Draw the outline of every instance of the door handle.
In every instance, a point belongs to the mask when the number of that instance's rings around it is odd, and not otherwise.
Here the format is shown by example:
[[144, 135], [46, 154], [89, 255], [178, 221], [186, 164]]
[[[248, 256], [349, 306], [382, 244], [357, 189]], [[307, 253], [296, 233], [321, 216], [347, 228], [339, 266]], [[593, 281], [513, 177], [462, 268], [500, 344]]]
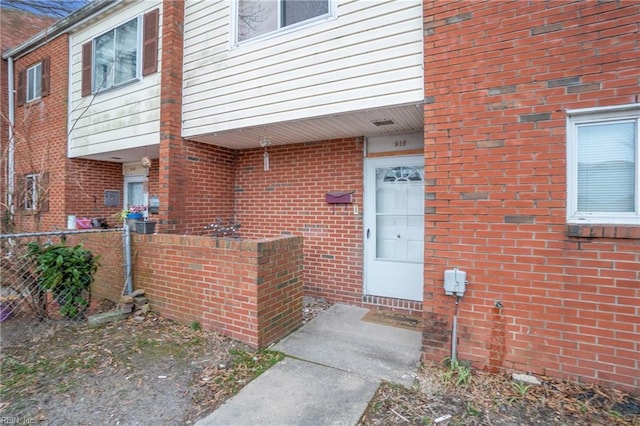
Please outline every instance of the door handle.
[[368, 228], [366, 234], [366, 238], [369, 239], [370, 235], [370, 228]]

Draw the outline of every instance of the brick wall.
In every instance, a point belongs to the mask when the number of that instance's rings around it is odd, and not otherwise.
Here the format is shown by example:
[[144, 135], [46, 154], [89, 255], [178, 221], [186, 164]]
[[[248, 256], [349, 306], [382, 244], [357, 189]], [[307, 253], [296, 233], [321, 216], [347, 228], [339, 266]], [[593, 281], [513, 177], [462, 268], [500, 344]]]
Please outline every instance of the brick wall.
[[266, 240], [235, 240], [193, 236], [181, 236], [168, 234], [148, 235], [133, 234], [134, 270], [134, 287], [145, 289], [153, 309], [170, 318], [186, 323], [197, 320], [206, 329], [215, 330], [255, 347], [264, 347], [283, 337], [301, 324], [302, 306], [302, 237], [285, 237]]
[[81, 159], [68, 159], [66, 180], [64, 188], [65, 204], [65, 217], [72, 214], [78, 217], [87, 217], [106, 218], [109, 226], [114, 227], [119, 226], [117, 214], [122, 208], [122, 204], [115, 207], [105, 207], [104, 190], [113, 190], [120, 191], [120, 198], [122, 202], [123, 190], [123, 179], [122, 164]]
[[[468, 272], [470, 284], [459, 311], [459, 357], [491, 371], [518, 370], [639, 389], [640, 243], [638, 228], [584, 227], [571, 228], [566, 225], [566, 176], [565, 109], [628, 104], [638, 102], [640, 78], [640, 4], [633, 2], [448, 2], [424, 1], [425, 39], [425, 154], [427, 187], [425, 253], [424, 349], [426, 358], [439, 359], [449, 355], [454, 298], [443, 295], [443, 271], [456, 266]], [[503, 309], [493, 306], [499, 299]]]
[[187, 199], [185, 190], [188, 186], [185, 145], [186, 141], [181, 138], [182, 70], [183, 44], [184, 0], [171, 1], [163, 1], [162, 28], [161, 72], [160, 115], [159, 178], [158, 194], [160, 199], [159, 231], [166, 232], [180, 232], [182, 222], [188, 211], [185, 205]]
[[[241, 223], [241, 236], [249, 238], [285, 235], [304, 236], [304, 282], [306, 294], [354, 304], [362, 304], [362, 273], [363, 251], [362, 233], [363, 187], [363, 141], [358, 138], [269, 147], [270, 171], [263, 171], [263, 149], [245, 150], [238, 152], [235, 193], [235, 211], [237, 220]], [[325, 200], [325, 194], [332, 191], [355, 191], [353, 205], [328, 205]]]
[[176, 221], [181, 225], [176, 229], [196, 235], [202, 232], [205, 226], [214, 222], [218, 217], [226, 221], [233, 218], [234, 212], [234, 190], [235, 164], [236, 152], [230, 149], [185, 140], [183, 145], [186, 167], [185, 172], [186, 178], [189, 183], [184, 189], [185, 214], [181, 217], [175, 217]]
[[43, 212], [39, 224], [31, 213], [17, 208], [15, 219], [16, 230], [21, 231], [46, 230], [66, 226], [66, 223], [60, 223], [64, 215], [64, 197], [61, 189], [64, 185], [65, 176], [67, 123], [66, 110], [66, 101], [68, 93], [68, 39], [65, 34], [48, 42], [42, 47], [14, 61], [14, 84], [17, 89], [18, 73], [41, 61], [46, 57], [50, 57], [50, 94], [44, 98], [15, 108], [15, 149], [16, 199], [24, 197], [24, 188], [19, 188], [18, 184], [24, 174], [41, 173], [48, 173], [47, 195], [42, 198], [48, 198], [48, 211]]
[[90, 250], [94, 255], [99, 256], [98, 262], [99, 264], [92, 287], [92, 299], [98, 301], [106, 299], [118, 302], [120, 296], [123, 292], [125, 281], [122, 234], [119, 230], [72, 234], [66, 234], [66, 239], [63, 244], [73, 247], [78, 244], [82, 244], [84, 248]]
[[[40, 31], [55, 22], [54, 18], [39, 16], [28, 12], [6, 8], [0, 8], [0, 29], [0, 53], [4, 53], [9, 49], [14, 48]], [[0, 220], [0, 228], [3, 232], [12, 231], [5, 226], [6, 205], [5, 207], [8, 186], [7, 180], [8, 176], [8, 141], [9, 133], [8, 92], [8, 61], [0, 58], [0, 207]]]

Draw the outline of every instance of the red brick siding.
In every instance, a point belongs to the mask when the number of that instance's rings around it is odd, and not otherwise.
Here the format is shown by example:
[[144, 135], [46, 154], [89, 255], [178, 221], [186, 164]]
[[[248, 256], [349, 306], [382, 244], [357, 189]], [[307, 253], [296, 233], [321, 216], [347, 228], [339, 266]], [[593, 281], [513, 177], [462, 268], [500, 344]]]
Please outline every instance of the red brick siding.
[[[239, 151], [238, 156], [235, 201], [236, 218], [241, 224], [241, 236], [249, 238], [271, 237], [282, 235], [298, 235], [304, 237], [304, 275], [305, 293], [347, 303], [361, 304], [363, 279], [362, 273], [363, 251], [362, 217], [363, 205], [363, 141], [358, 138], [269, 147], [270, 171], [263, 171], [263, 149]], [[325, 200], [325, 194], [332, 191], [354, 191], [354, 205], [328, 205]], [[354, 213], [355, 205], [359, 211]]]
[[184, 8], [184, 0], [163, 1], [162, 30], [160, 114], [159, 181], [158, 192], [160, 199], [159, 230], [165, 232], [180, 232], [180, 221], [184, 220], [188, 211], [185, 205], [187, 198], [185, 190], [188, 186], [187, 177], [187, 164], [185, 148], [185, 142], [181, 137], [182, 72]]
[[302, 302], [302, 238], [287, 238], [259, 241], [245, 241], [192, 236], [162, 235], [144, 235], [133, 234], [133, 250], [136, 254], [134, 261], [134, 278], [135, 288], [144, 288], [153, 308], [165, 316], [186, 323], [198, 320], [206, 329], [215, 330], [255, 347], [263, 347], [283, 337], [301, 324]]
[[[21, 43], [51, 24], [55, 22], [54, 18], [44, 17], [27, 12], [5, 8], [0, 8], [0, 53], [5, 53], [8, 49], [17, 47]], [[8, 92], [8, 61], [0, 58], [0, 207], [0, 230], [7, 233], [13, 230], [5, 226], [4, 217], [5, 219], [8, 184], [8, 143], [9, 131]]]
[[[424, 1], [425, 37], [425, 154], [427, 187], [425, 253], [425, 357], [438, 360], [450, 354], [450, 332], [455, 300], [442, 292], [444, 270], [455, 267], [468, 271], [470, 284], [460, 306], [458, 356], [490, 371], [520, 370], [638, 389], [640, 315], [640, 243], [637, 232], [625, 232], [626, 239], [612, 238], [617, 229], [568, 230], [565, 221], [566, 192], [565, 109], [638, 103], [640, 66], [640, 4], [633, 2], [449, 2]], [[503, 309], [493, 307], [496, 300], [502, 301]], [[601, 238], [575, 237], [571, 235], [593, 235]]]
[[65, 214], [80, 217], [89, 217], [106, 218], [109, 226], [114, 227], [119, 226], [117, 214], [122, 208], [122, 203], [116, 207], [105, 207], [104, 190], [111, 190], [120, 191], [120, 198], [122, 202], [123, 181], [122, 164], [80, 159], [68, 159], [67, 164], [67, 178], [65, 188]]
[[67, 234], [65, 244], [68, 246], [74, 246], [81, 243], [85, 249], [90, 250], [94, 255], [99, 256], [98, 262], [99, 264], [92, 287], [92, 300], [98, 300], [107, 299], [118, 302], [120, 296], [123, 292], [125, 281], [122, 238], [122, 233], [116, 230], [108, 232], [73, 234]]
[[19, 73], [49, 56], [50, 60], [50, 95], [15, 109], [15, 148], [16, 199], [21, 198], [25, 195], [18, 186], [19, 177], [25, 174], [38, 173], [48, 173], [49, 189], [48, 197], [49, 209], [41, 215], [41, 221], [37, 224], [33, 215], [18, 208], [16, 210], [15, 222], [17, 231], [47, 230], [66, 227], [66, 221], [62, 221], [65, 213], [63, 189], [66, 172], [66, 148], [67, 128], [66, 103], [68, 92], [68, 37], [63, 35], [47, 42], [44, 46], [14, 61], [14, 83], [16, 88]]
[[185, 173], [189, 185], [184, 188], [186, 215], [177, 219], [180, 225], [178, 229], [194, 234], [200, 234], [206, 225], [213, 223], [219, 217], [226, 221], [234, 217], [234, 192], [235, 162], [236, 152], [230, 149], [188, 141], [184, 141], [185, 162], [186, 166]]

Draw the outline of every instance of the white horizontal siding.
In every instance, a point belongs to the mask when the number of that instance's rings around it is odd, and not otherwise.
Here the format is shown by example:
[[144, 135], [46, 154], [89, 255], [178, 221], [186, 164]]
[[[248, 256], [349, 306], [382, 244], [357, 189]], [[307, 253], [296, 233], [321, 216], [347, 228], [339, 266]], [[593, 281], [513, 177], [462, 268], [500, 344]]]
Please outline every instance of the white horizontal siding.
[[335, 17], [259, 40], [255, 40], [233, 47], [230, 43], [230, 1], [186, 2], [183, 110], [183, 135], [189, 136], [243, 127], [416, 102], [423, 98], [422, 11], [420, 0], [406, 0], [387, 2], [376, 0], [338, 1]]
[[[158, 72], [144, 77], [139, 81], [91, 96], [81, 97], [82, 45], [99, 35], [132, 19], [156, 8], [160, 9], [160, 26], [162, 21], [162, 4], [160, 0], [150, 1], [130, 2], [117, 9], [103, 14], [93, 21], [76, 30], [70, 37], [70, 117], [69, 156], [73, 157], [103, 153], [128, 148], [159, 144], [160, 118], [160, 50], [158, 54]], [[162, 44], [161, 36], [162, 32], [159, 27], [159, 50]]]

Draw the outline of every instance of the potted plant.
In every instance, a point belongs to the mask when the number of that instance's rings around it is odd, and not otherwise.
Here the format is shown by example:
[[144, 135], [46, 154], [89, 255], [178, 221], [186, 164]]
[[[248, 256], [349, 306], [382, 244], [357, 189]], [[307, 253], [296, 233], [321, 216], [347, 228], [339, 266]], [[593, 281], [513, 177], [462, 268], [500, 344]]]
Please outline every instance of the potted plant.
[[143, 220], [139, 220], [135, 222], [135, 232], [139, 233], [140, 234], [152, 234], [155, 232], [155, 228], [156, 222], [154, 221]]
[[127, 210], [126, 218], [129, 219], [142, 219], [144, 213], [147, 209], [148, 208], [144, 205], [131, 205]]

